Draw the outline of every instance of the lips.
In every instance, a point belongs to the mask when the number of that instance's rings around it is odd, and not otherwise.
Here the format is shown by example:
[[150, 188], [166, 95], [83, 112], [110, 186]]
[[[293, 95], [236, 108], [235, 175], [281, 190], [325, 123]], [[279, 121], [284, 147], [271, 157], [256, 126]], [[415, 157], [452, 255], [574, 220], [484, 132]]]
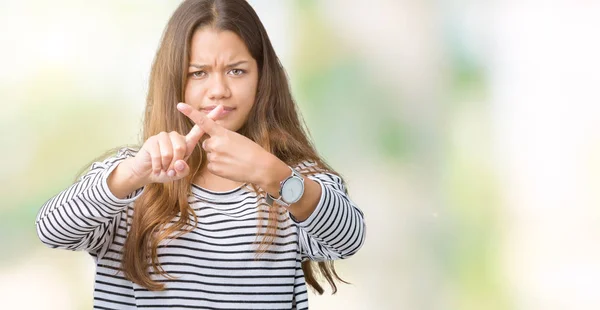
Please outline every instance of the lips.
[[[223, 106], [223, 107], [218, 115], [214, 115], [214, 120], [222, 120], [226, 118], [236, 110], [236, 108], [235, 107], [231, 107]], [[208, 107], [204, 107], [199, 111], [201, 111], [207, 115], [210, 115], [211, 111], [217, 106], [206, 106]]]
[[[210, 112], [211, 111], [218, 106], [214, 105], [213, 106], [209, 106], [201, 108], [202, 111], [206, 111]], [[235, 110], [235, 107], [233, 107], [223, 106], [223, 110], [228, 112], [231, 111]]]

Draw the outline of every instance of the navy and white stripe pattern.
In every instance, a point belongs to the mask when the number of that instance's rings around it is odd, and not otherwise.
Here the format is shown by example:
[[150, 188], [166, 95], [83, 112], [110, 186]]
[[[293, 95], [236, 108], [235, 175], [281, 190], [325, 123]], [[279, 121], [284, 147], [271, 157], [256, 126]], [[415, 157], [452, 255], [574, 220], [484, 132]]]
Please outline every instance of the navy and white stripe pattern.
[[[96, 162], [79, 181], [46, 202], [40, 210], [36, 220], [38, 236], [48, 247], [87, 251], [94, 257], [96, 264], [94, 303], [95, 309], [282, 309], [308, 309], [308, 293], [300, 263], [307, 259], [320, 261], [346, 258], [356, 253], [365, 241], [365, 227], [363, 214], [349, 198], [340, 178], [332, 174], [324, 173], [308, 176], [321, 185], [322, 194], [316, 210], [307, 220], [298, 223], [287, 212], [279, 214], [277, 237], [265, 253], [257, 255], [258, 243], [264, 236], [266, 231], [259, 223], [267, 224], [265, 214], [259, 211], [261, 198], [247, 185], [225, 192], [215, 192], [193, 185], [189, 201], [198, 218], [198, 225], [180, 237], [163, 240], [158, 249], [159, 263], [172, 278], [152, 274], [152, 278], [166, 284], [165, 291], [150, 291], [126, 279], [119, 270], [122, 248], [129, 228], [127, 219], [133, 215], [136, 200], [145, 189], [138, 189], [125, 199], [116, 198], [108, 189], [107, 178], [121, 160], [135, 155], [135, 150], [123, 148], [114, 156], [102, 162]], [[306, 162], [297, 166], [300, 170], [310, 164]]]

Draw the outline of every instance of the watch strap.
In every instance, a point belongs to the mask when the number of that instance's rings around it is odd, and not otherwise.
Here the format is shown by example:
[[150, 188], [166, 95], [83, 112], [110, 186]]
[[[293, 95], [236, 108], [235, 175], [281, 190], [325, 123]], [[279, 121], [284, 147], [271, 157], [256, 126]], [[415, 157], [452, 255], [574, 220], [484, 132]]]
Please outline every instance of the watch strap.
[[290, 203], [285, 202], [283, 199], [282, 194], [283, 184], [289, 179], [294, 177], [298, 177], [299, 178], [304, 182], [304, 180], [301, 174], [290, 166], [288, 166], [292, 172], [290, 176], [286, 177], [285, 179], [280, 182], [279, 196], [280, 197], [276, 198], [267, 193], [266, 198], [268, 204], [272, 206], [273, 206], [273, 202], [276, 202], [281, 205], [285, 207], [289, 207]]

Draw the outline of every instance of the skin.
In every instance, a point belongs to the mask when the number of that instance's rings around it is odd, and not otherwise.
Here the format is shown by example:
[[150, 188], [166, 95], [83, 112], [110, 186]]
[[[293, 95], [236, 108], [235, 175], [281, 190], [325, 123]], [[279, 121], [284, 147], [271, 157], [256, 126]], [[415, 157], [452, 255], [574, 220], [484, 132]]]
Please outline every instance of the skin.
[[258, 79], [258, 69], [256, 61], [251, 55], [244, 43], [236, 34], [230, 31], [218, 31], [210, 27], [203, 27], [194, 33], [191, 42], [190, 65], [188, 69], [188, 77], [185, 89], [185, 102], [195, 109], [200, 110], [205, 107], [216, 106], [223, 103], [224, 107], [236, 108], [232, 113], [219, 118], [216, 123], [232, 131], [238, 131], [246, 121], [249, 113], [255, 101]]
[[[227, 108], [233, 108], [233, 111], [224, 115], [217, 115], [217, 123], [232, 131], [238, 131], [247, 120], [250, 111], [254, 103], [258, 81], [258, 69], [256, 61], [251, 55], [243, 41], [234, 33], [230, 31], [219, 31], [211, 27], [203, 27], [195, 32], [191, 40], [190, 63], [188, 69], [188, 77], [185, 89], [185, 102], [203, 113], [207, 113], [203, 108], [215, 106], [222, 104]], [[192, 182], [202, 187], [217, 191], [222, 191], [242, 185], [243, 183], [220, 177], [205, 167]]]
[[[282, 161], [251, 140], [218, 124], [202, 113], [183, 103], [177, 105], [178, 110], [187, 116], [207, 134], [211, 137], [205, 140], [202, 147], [206, 150], [209, 162], [207, 166], [210, 172], [223, 178], [240, 182], [254, 183], [263, 189], [274, 197], [279, 197], [280, 182], [291, 174], [289, 167]], [[301, 199], [288, 207], [288, 211], [299, 221], [306, 220], [315, 209], [321, 196], [321, 186], [316, 182], [304, 176], [305, 191]]]
[[[207, 153], [208, 164], [194, 183], [213, 190], [228, 190], [245, 183], [256, 184], [274, 197], [279, 197], [280, 182], [291, 174], [289, 167], [282, 161], [251, 140], [237, 133], [247, 120], [249, 112], [254, 104], [258, 79], [258, 67], [244, 43], [235, 33], [228, 31], [219, 31], [209, 27], [205, 27], [196, 31], [192, 38], [189, 74], [185, 92], [186, 103], [179, 103], [176, 108], [196, 124], [190, 132], [184, 136], [175, 132], [159, 134], [148, 139], [135, 157], [124, 160], [111, 174], [106, 182], [115, 196], [123, 198], [138, 188], [153, 182], [163, 183], [182, 178], [189, 174], [190, 168], [185, 161], [205, 133], [209, 136], [201, 145]], [[318, 183], [304, 176], [305, 191], [301, 199], [287, 208], [298, 221], [306, 220], [314, 211], [321, 196], [321, 188]], [[202, 109], [211, 106], [218, 106], [214, 111]], [[232, 108], [235, 110], [225, 114], [222, 111]]]
[[[286, 164], [252, 141], [235, 132], [243, 126], [254, 103], [258, 81], [258, 69], [256, 61], [249, 52], [244, 42], [232, 31], [219, 31], [211, 27], [203, 27], [195, 32], [192, 38], [189, 70], [184, 99], [191, 109], [186, 109], [185, 105], [178, 105], [178, 109], [209, 134], [210, 138], [205, 140], [202, 146], [207, 153], [208, 164], [206, 168], [194, 182], [202, 186], [220, 190], [234, 188], [245, 182], [256, 184], [275, 197], [279, 197], [280, 182], [291, 174]], [[305, 177], [305, 192], [301, 200], [289, 208], [297, 210], [294, 215], [298, 219], [306, 218], [314, 209], [320, 197], [321, 187], [315, 182]], [[236, 109], [215, 121], [213, 127], [211, 118], [203, 117], [202, 108], [219, 104]], [[194, 113], [199, 109], [201, 113]]]

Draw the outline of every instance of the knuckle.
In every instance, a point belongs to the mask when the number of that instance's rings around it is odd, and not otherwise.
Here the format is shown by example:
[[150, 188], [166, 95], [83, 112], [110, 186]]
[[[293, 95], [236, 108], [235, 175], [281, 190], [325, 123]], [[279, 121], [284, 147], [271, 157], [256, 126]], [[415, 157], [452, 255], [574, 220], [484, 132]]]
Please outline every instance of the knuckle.
[[157, 143], [157, 136], [155, 136], [157, 135], [149, 137], [146, 141], [146, 144], [149, 146], [151, 146]]
[[176, 145], [172, 148], [177, 152], [181, 152], [185, 150], [184, 146], [179, 144]]
[[221, 174], [221, 172], [218, 166], [214, 164], [212, 164], [210, 169], [209, 170], [211, 173], [216, 174]]

